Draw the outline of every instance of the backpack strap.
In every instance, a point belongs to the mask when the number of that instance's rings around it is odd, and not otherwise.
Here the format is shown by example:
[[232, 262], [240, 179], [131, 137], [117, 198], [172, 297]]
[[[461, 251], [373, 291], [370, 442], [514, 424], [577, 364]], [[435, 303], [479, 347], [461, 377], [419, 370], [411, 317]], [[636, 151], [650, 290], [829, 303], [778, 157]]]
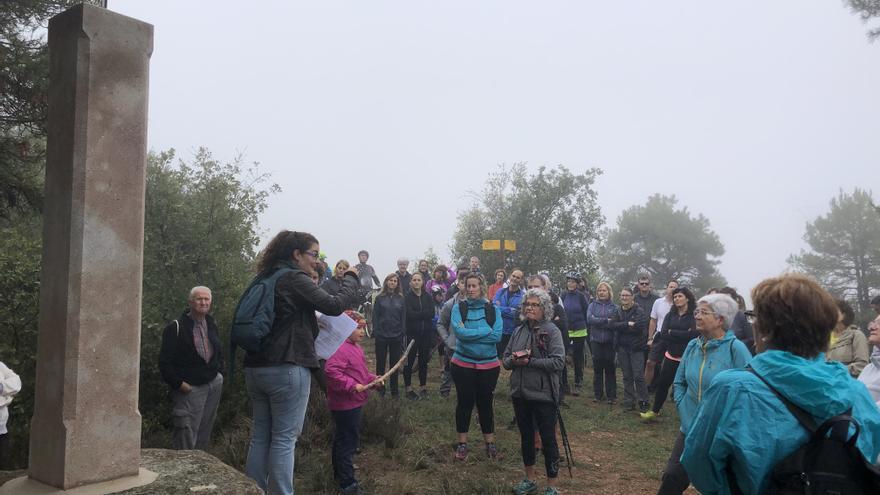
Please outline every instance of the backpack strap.
[[466, 300], [460, 300], [458, 306], [459, 312], [461, 317], [462, 323], [463, 324], [467, 321], [468, 309], [467, 303]]
[[178, 320], [174, 320], [176, 327], [176, 335], [179, 339], [179, 332], [180, 328]]
[[490, 302], [486, 301], [484, 305], [484, 314], [487, 322], [490, 328], [494, 326], [496, 318], [495, 306]]

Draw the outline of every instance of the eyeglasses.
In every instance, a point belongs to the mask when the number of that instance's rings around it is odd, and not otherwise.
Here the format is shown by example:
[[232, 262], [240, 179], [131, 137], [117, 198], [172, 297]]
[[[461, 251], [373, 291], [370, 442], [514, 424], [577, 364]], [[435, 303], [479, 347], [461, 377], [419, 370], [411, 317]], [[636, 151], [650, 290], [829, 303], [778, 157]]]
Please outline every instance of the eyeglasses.
[[304, 254], [306, 254], [310, 256], [315, 259], [318, 259], [320, 253], [317, 251], [305, 251]]
[[539, 308], [543, 306], [539, 303], [530, 303], [526, 302], [528, 303], [523, 303], [523, 307], [526, 308]]
[[642, 286], [646, 286], [650, 285], [650, 282], [639, 282], [638, 285]]
[[757, 318], [757, 317], [756, 313], [752, 310], [748, 310], [743, 312], [748, 322], [754, 324]]
[[706, 310], [704, 309], [698, 309], [693, 312], [694, 317], [696, 317], [708, 315], [712, 315], [716, 314], [715, 312]]

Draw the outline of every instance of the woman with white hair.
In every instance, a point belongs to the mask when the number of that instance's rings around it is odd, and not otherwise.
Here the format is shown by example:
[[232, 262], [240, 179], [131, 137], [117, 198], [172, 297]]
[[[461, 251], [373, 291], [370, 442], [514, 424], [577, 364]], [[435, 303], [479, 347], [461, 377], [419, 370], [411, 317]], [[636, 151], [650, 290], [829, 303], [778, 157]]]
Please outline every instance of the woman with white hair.
[[727, 294], [715, 293], [698, 299], [694, 317], [699, 337], [690, 341], [683, 354], [673, 383], [673, 397], [678, 409], [680, 421], [680, 432], [677, 438], [663, 474], [658, 494], [682, 494], [690, 483], [689, 477], [679, 461], [684, 447], [685, 435], [688, 431], [695, 417], [704, 393], [717, 373], [726, 370], [744, 367], [752, 357], [746, 345], [735, 337], [731, 325], [739, 310], [737, 302]]
[[536, 462], [535, 431], [536, 424], [541, 439], [548, 485], [543, 493], [547, 495], [558, 495], [555, 487], [559, 469], [559, 452], [555, 432], [559, 394], [559, 371], [563, 368], [565, 356], [561, 333], [553, 323], [554, 306], [547, 292], [540, 287], [526, 290], [521, 307], [520, 318], [524, 322], [515, 329], [503, 353], [502, 364], [507, 369], [512, 370], [510, 377], [510, 394], [521, 437], [521, 451], [524, 464], [525, 478], [512, 489], [518, 495], [536, 493], [537, 487], [534, 467]]

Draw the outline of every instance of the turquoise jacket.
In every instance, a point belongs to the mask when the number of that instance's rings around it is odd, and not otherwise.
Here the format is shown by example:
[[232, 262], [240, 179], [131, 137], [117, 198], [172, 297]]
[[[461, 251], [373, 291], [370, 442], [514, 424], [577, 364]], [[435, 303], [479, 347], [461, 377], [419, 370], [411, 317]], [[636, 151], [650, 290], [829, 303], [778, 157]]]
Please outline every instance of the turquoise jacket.
[[457, 305], [452, 307], [450, 325], [456, 335], [456, 347], [453, 357], [465, 362], [477, 364], [487, 364], [493, 361], [498, 362], [498, 358], [496, 345], [502, 338], [503, 321], [498, 306], [492, 306], [496, 314], [493, 327], [489, 326], [485, 316], [486, 299], [479, 299], [475, 300], [467, 299], [468, 309], [466, 322], [462, 323], [461, 313]]
[[689, 342], [682, 356], [681, 362], [675, 376], [673, 392], [673, 397], [677, 406], [681, 423], [680, 430], [683, 434], [687, 432], [695, 416], [703, 396], [715, 376], [721, 371], [744, 367], [752, 358], [747, 346], [736, 338], [732, 330], [728, 330], [722, 338], [706, 341], [705, 337], [701, 336]]
[[[686, 439], [681, 462], [695, 487], [704, 495], [730, 493], [724, 468], [730, 461], [738, 485], [744, 494], [760, 494], [766, 491], [772, 468], [808, 440], [808, 433], [769, 388], [749, 371], [742, 369], [720, 372], [705, 393]], [[783, 351], [772, 350], [757, 354], [749, 364], [783, 395], [813, 416], [818, 424], [851, 408], [853, 416], [862, 427], [856, 445], [869, 461], [876, 462], [880, 449], [880, 413], [864, 385], [851, 377], [846, 367], [836, 362], [826, 362], [824, 353], [811, 360]]]

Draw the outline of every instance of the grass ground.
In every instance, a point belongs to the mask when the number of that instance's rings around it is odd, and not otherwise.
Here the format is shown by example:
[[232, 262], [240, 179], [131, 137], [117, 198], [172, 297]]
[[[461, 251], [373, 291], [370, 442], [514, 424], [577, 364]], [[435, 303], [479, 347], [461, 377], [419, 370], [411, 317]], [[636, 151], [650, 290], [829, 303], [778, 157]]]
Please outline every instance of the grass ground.
[[[429, 381], [430, 398], [418, 401], [383, 399], [374, 394], [365, 408], [361, 454], [355, 458], [358, 476], [367, 493], [389, 495], [418, 494], [506, 494], [523, 476], [517, 429], [508, 429], [513, 414], [508, 392], [508, 372], [502, 370], [495, 396], [496, 440], [503, 458], [499, 460], [488, 460], [483, 453], [481, 437], [475, 415], [470, 434], [471, 456], [466, 462], [453, 461], [455, 394], [444, 400], [437, 393], [440, 361], [435, 354], [430, 364]], [[592, 375], [588, 367], [583, 396], [566, 398], [570, 407], [562, 411], [573, 454], [573, 477], [569, 477], [567, 467], [561, 470], [559, 488], [563, 494], [630, 494], [655, 493], [678, 428], [678, 421], [671, 401], [665, 405], [662, 418], [653, 424], [643, 424], [637, 413], [625, 411], [620, 405], [593, 404], [591, 391]], [[318, 397], [310, 408], [307, 431], [297, 448], [296, 463], [296, 487], [298, 493], [335, 493], [330, 464], [329, 441], [333, 426]], [[365, 341], [364, 346], [373, 370], [372, 341]], [[543, 457], [538, 457], [537, 469], [543, 479]], [[622, 386], [618, 383], [618, 396], [622, 398]]]

